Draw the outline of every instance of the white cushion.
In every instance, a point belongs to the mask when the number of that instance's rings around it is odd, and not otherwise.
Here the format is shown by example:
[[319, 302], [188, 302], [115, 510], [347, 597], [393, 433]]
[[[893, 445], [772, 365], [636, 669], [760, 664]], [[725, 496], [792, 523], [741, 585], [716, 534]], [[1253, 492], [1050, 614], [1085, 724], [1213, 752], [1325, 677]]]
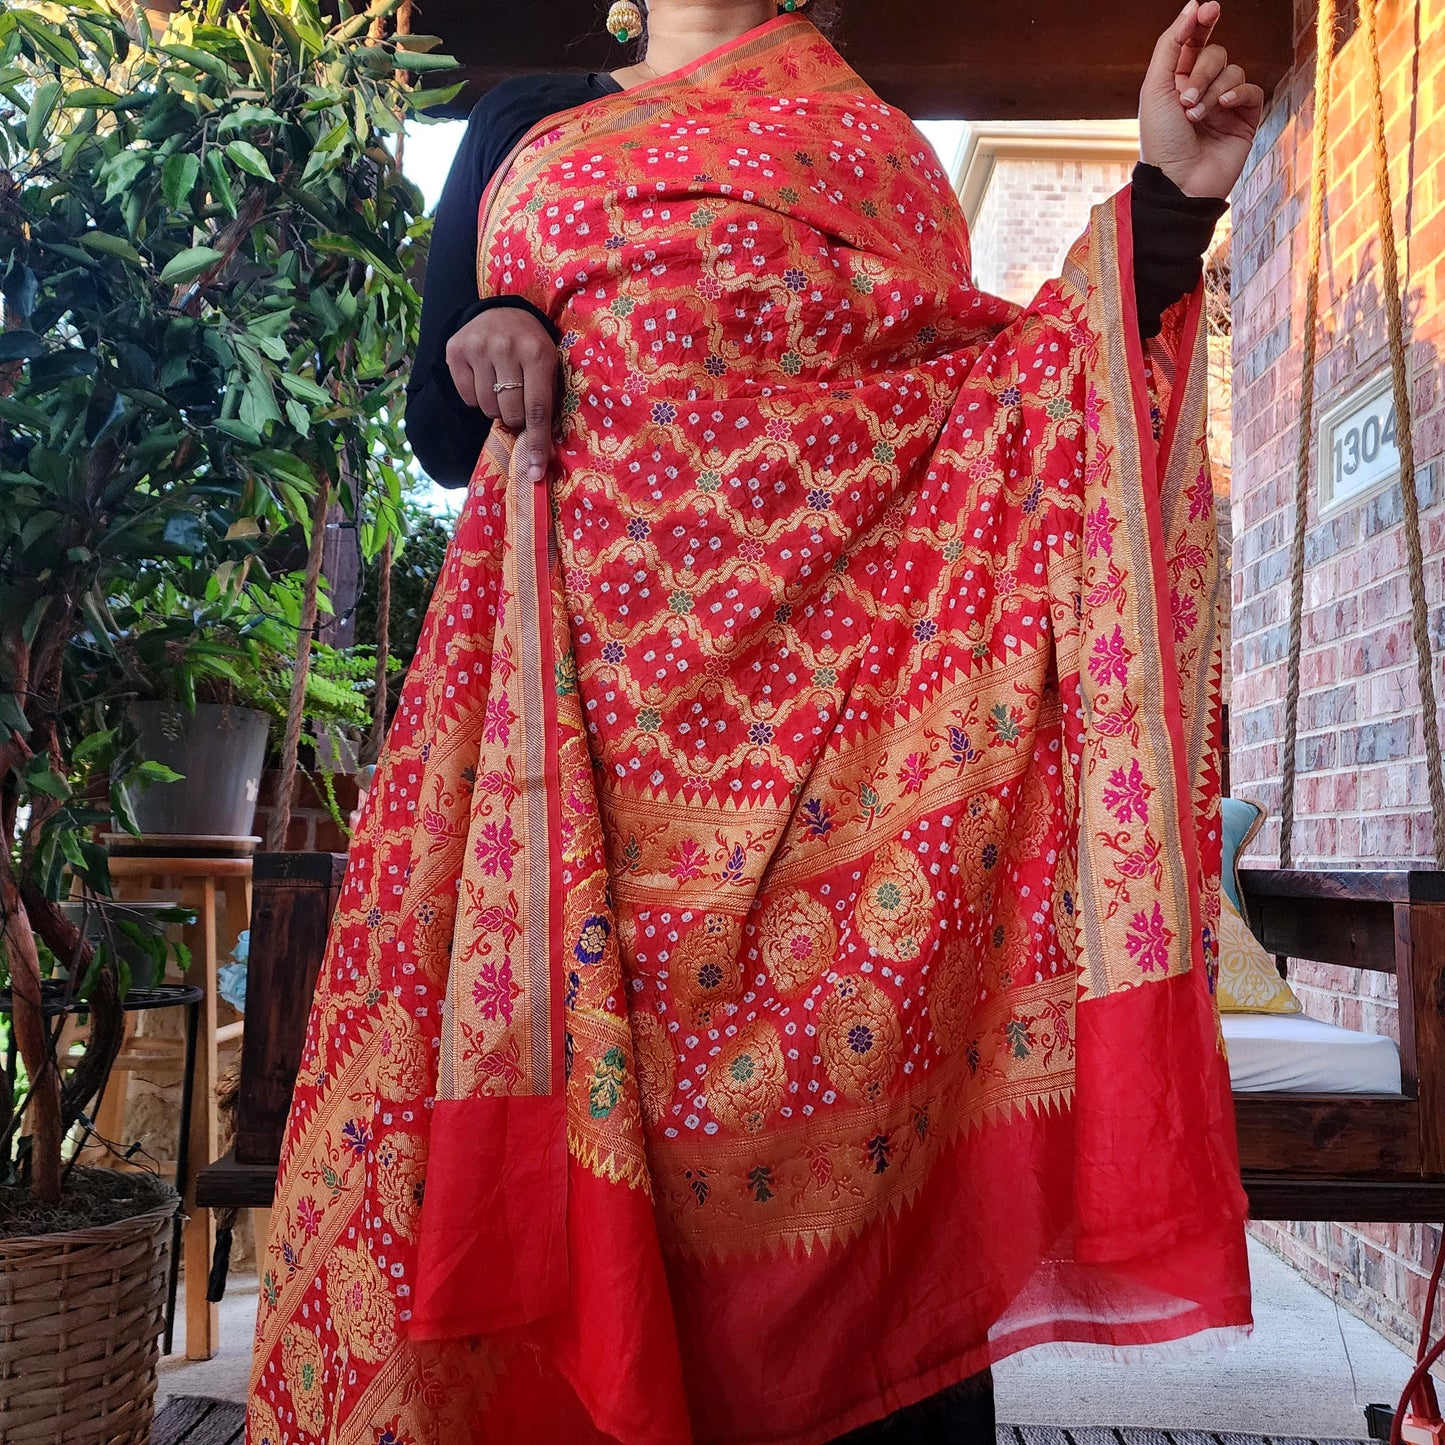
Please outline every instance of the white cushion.
[[1402, 1091], [1399, 1047], [1387, 1037], [1351, 1031], [1301, 1015], [1224, 1014], [1222, 1022], [1234, 1092], [1300, 1092], [1342, 1094], [1398, 1094]]

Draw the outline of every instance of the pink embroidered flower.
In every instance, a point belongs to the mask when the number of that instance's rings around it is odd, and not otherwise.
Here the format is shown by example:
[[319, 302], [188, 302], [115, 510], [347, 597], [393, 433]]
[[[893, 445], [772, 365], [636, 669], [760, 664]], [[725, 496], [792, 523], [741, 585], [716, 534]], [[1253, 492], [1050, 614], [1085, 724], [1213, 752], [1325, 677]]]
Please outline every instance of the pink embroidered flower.
[[1198, 476], [1188, 492], [1190, 506], [1189, 513], [1190, 522], [1208, 517], [1212, 509], [1214, 497], [1209, 474], [1207, 468], [1201, 468]]
[[516, 716], [511, 712], [506, 695], [489, 699], [485, 714], [483, 729], [483, 737], [486, 742], [507, 745], [510, 735], [510, 724]]
[[500, 823], [485, 823], [474, 847], [475, 858], [489, 878], [500, 874], [510, 881], [513, 873], [513, 858], [522, 851], [522, 844], [515, 839], [509, 817], [503, 817]]
[[765, 555], [765, 549], [763, 544], [750, 538], [740, 544], [738, 550], [739, 557], [745, 562], [756, 563], [762, 560]]
[[1087, 392], [1084, 412], [1086, 423], [1090, 431], [1097, 434], [1100, 430], [1101, 424], [1101, 402], [1097, 391], [1091, 384]]
[[566, 572], [566, 588], [569, 593], [578, 594], [586, 594], [590, 589], [590, 577], [585, 571], [574, 567]]
[[508, 1026], [512, 1023], [515, 1001], [523, 992], [513, 977], [509, 961], [503, 958], [500, 963], [490, 960], [485, 961], [473, 986], [473, 999], [484, 1019], [493, 1022], [500, 1020]]
[[707, 853], [695, 839], [686, 839], [674, 848], [669, 855], [670, 875], [681, 882], [693, 881], [702, 875], [708, 863]]
[[321, 1219], [321, 1212], [312, 1197], [306, 1196], [298, 1202], [296, 1214], [298, 1223], [308, 1239], [317, 1236]]
[[1148, 822], [1148, 799], [1154, 789], [1145, 781], [1138, 759], [1133, 758], [1127, 769], [1123, 767], [1113, 769], [1102, 795], [1104, 803], [1122, 824], [1136, 818], [1140, 822]]
[[1174, 936], [1165, 923], [1160, 904], [1156, 899], [1151, 914], [1142, 910], [1134, 914], [1126, 938], [1126, 947], [1131, 957], [1145, 974], [1169, 970], [1169, 952]]
[[906, 758], [897, 776], [904, 795], [919, 792], [927, 776], [923, 754], [915, 752]]
[[1186, 594], [1175, 598], [1174, 615], [1174, 636], [1176, 641], [1183, 641], [1195, 627], [1198, 619], [1198, 609], [1196, 599], [1191, 595]]
[[1093, 557], [1106, 554], [1112, 557], [1112, 535], [1118, 524], [1117, 520], [1111, 516], [1106, 501], [1100, 501], [1098, 507], [1088, 515], [1085, 528], [1085, 543], [1088, 556]]
[[788, 440], [792, 433], [792, 426], [782, 419], [774, 418], [767, 424], [766, 433], [768, 438], [775, 441], [784, 442]]
[[1122, 685], [1127, 682], [1129, 666], [1134, 654], [1125, 645], [1121, 626], [1116, 624], [1110, 637], [1095, 639], [1088, 666], [1090, 674], [1099, 685], [1104, 686], [1111, 682], [1117, 682]]
[[717, 300], [723, 295], [723, 288], [721, 284], [715, 277], [708, 275], [700, 279], [696, 284], [696, 290], [703, 299], [710, 300]]
[[739, 71], [722, 81], [724, 87], [741, 92], [758, 92], [765, 88], [766, 82], [764, 71], [761, 67], [754, 67], [748, 70]]

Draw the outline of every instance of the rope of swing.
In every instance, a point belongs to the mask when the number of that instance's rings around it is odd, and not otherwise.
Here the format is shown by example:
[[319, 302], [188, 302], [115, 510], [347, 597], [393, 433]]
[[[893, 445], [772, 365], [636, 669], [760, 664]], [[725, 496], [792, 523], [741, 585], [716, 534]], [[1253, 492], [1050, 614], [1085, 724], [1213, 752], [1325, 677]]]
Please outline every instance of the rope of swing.
[[1419, 516], [1412, 415], [1407, 375], [1407, 358], [1398, 249], [1394, 222], [1378, 32], [1378, 0], [1360, 0], [1361, 24], [1370, 71], [1374, 158], [1383, 276], [1383, 293], [1387, 320], [1398, 443], [1401, 459], [1401, 486], [1412, 610], [1412, 629], [1416, 656], [1431, 808], [1436, 866], [1445, 871], [1445, 779], [1442, 770], [1439, 718], [1425, 588], [1422, 537]]
[[[1378, 30], [1378, 0], [1360, 0], [1360, 26], [1371, 79], [1372, 142], [1388, 340], [1399, 452], [1411, 612], [1437, 867], [1445, 871], [1445, 774], [1442, 770], [1439, 717], [1426, 598], [1398, 245], [1394, 225]], [[1335, 0], [1319, 0], [1314, 124], [1303, 344], [1300, 427], [1296, 470], [1295, 525], [1291, 554], [1291, 579], [1282, 792], [1281, 868], [1292, 868], [1295, 809], [1305, 558], [1305, 538], [1314, 418], [1319, 299], [1328, 171], [1328, 130], [1337, 9]]]

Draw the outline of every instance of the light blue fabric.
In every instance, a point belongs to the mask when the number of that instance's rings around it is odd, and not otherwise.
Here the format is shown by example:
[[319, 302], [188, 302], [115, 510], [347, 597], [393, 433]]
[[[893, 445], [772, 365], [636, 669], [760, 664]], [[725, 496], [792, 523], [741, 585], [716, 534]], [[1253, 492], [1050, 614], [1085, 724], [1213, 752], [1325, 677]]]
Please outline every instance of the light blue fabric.
[[240, 1012], [245, 1013], [247, 976], [249, 956], [249, 929], [240, 934], [228, 962], [218, 969], [218, 994]]
[[1258, 819], [1262, 817], [1264, 811], [1256, 804], [1238, 799], [1226, 797], [1222, 801], [1223, 821], [1222, 882], [1223, 890], [1241, 916], [1247, 916], [1243, 907], [1236, 874], [1238, 852]]

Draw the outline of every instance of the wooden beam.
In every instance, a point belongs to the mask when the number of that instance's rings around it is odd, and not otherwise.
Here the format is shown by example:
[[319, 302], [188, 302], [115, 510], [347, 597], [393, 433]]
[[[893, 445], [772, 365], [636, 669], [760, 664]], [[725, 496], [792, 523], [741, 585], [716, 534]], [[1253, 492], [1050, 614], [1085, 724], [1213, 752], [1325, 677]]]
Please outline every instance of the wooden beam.
[[1287, 1173], [1296, 1178], [1328, 1177], [1384, 1180], [1420, 1178], [1419, 1101], [1402, 1096], [1326, 1095], [1291, 1093], [1245, 1093], [1234, 1097], [1241, 1168], [1247, 1172]]
[[[1135, 115], [1141, 81], [1155, 39], [1177, 15], [1175, 0], [1123, 0], [1091, 10], [1085, 18], [1059, 0], [1019, 0], [1007, 6], [965, 5], [952, 0], [845, 0], [840, 39], [846, 56], [881, 97], [917, 119], [1118, 119]], [[628, 56], [604, 34], [605, 0], [552, 0], [520, 10], [509, 0], [419, 0], [417, 27], [442, 37], [445, 49], [465, 66], [466, 93], [451, 109], [462, 115], [485, 89], [515, 74], [614, 69]], [[1293, 57], [1291, 5], [1285, 0], [1244, 0], [1229, 10], [1218, 38], [1269, 93], [1283, 77]]]

